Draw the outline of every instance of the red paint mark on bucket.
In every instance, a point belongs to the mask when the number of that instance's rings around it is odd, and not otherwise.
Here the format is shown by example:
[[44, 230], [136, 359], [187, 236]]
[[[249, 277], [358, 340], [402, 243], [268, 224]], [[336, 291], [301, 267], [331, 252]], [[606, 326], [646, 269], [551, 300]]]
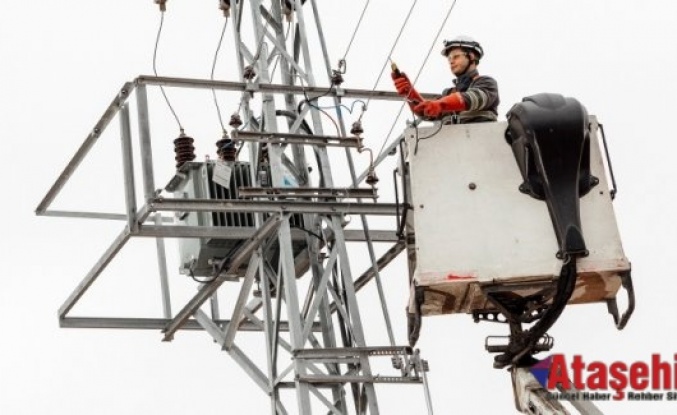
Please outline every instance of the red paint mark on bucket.
[[473, 276], [461, 275], [448, 274], [446, 277], [447, 280], [460, 280], [471, 279], [475, 278]]

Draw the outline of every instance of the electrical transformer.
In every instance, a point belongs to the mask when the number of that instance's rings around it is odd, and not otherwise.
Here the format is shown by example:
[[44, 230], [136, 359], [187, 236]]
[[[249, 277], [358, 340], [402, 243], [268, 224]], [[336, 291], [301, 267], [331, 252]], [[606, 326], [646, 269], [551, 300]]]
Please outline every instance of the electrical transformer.
[[[223, 237], [199, 238], [182, 238], [179, 243], [180, 260], [179, 273], [195, 276], [212, 276], [214, 266], [219, 260], [232, 256], [238, 248], [255, 230], [255, 214], [250, 212], [181, 212], [176, 214], [175, 221], [181, 225], [218, 228], [223, 231]], [[217, 200], [224, 201], [240, 199], [237, 189], [252, 187], [251, 168], [248, 162], [227, 162], [229, 177], [225, 179], [230, 185], [224, 186], [224, 179], [215, 178], [217, 163], [225, 163], [220, 161], [208, 161], [204, 162], [187, 162], [182, 165], [167, 189], [174, 192], [175, 198]], [[275, 241], [264, 251], [264, 258], [271, 264], [276, 264], [279, 257], [279, 244]], [[296, 256], [306, 248], [305, 239], [296, 237], [293, 241], [293, 250]], [[295, 228], [303, 228], [303, 219], [301, 215], [292, 215], [291, 226]], [[263, 214], [261, 218], [266, 219], [267, 214]]]

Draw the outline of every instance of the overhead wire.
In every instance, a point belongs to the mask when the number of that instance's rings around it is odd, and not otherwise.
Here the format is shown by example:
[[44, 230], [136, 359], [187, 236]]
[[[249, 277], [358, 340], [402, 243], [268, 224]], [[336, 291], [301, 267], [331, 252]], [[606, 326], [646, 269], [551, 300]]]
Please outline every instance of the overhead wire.
[[366, 108], [366, 104], [363, 100], [359, 99], [357, 99], [352, 101], [352, 102], [349, 106], [345, 104], [332, 105], [322, 106], [318, 106], [312, 105], [316, 108], [329, 109], [339, 108], [339, 107], [344, 109], [350, 113], [351, 115], [355, 109], [355, 104], [359, 104], [358, 103], [362, 104], [363, 110], [365, 106]]
[[360, 27], [367, 8], [371, 0], [367, 0], [359, 18], [348, 45], [341, 61], [345, 62], [348, 54], [350, 50], [357, 33], [357, 32]]
[[316, 109], [330, 119], [334, 125], [337, 131], [337, 136], [340, 136], [340, 129], [336, 120], [328, 113], [322, 108], [312, 103], [312, 101], [318, 100], [323, 97], [328, 95], [334, 88], [334, 84], [330, 85], [327, 91], [320, 95], [315, 97], [310, 98], [307, 94], [307, 91], [302, 78], [299, 74], [296, 74], [300, 81], [300, 85], [303, 91], [304, 95], [304, 99], [298, 104], [297, 111], [300, 114], [304, 104]]
[[[444, 18], [429, 48], [425, 58], [412, 83], [412, 88], [416, 83], [426, 65], [429, 58], [434, 47], [437, 43], [441, 33], [445, 26], [458, 0], [453, 0], [453, 1]], [[389, 131], [384, 140], [377, 157], [381, 155], [398, 121], [406, 102], [403, 102], [393, 122]], [[437, 134], [441, 128], [433, 134], [424, 138], [429, 138], [433, 135]], [[415, 127], [418, 133], [417, 125]]]
[[[157, 32], [153, 55], [152, 64], [153, 73], [156, 77], [158, 76], [156, 66], [157, 55], [159, 43], [163, 27], [164, 19], [164, 10], [161, 10], [161, 15], [159, 27]], [[175, 119], [182, 134], [184, 130], [177, 114], [170, 102], [163, 86], [160, 86], [160, 89], [163, 96], [167, 105]]]
[[[373, 92], [376, 88], [382, 76], [389, 59], [401, 36], [407, 24], [415, 6], [419, 0], [414, 0], [410, 9], [389, 52], [382, 68], [371, 90]], [[369, 3], [369, 1], [366, 2], [354, 31], [343, 58], [339, 64], [345, 67], [345, 59], [352, 45], [353, 41], [360, 26]], [[320, 107], [312, 104], [305, 93], [305, 89], [304, 88], [305, 101], [310, 106], [317, 109], [328, 117], [334, 124], [337, 131], [337, 135], [340, 135], [340, 130], [337, 123], [332, 116]], [[371, 98], [370, 96], [365, 104], [362, 100], [362, 113], [356, 123], [360, 123], [363, 116], [370, 102]], [[323, 96], [327, 95], [331, 91], [334, 86], [333, 82], [328, 91], [324, 94], [312, 99], [316, 100]], [[340, 112], [343, 105], [340, 104], [333, 106]], [[370, 164], [373, 169], [373, 154], [369, 148], [372, 161]], [[303, 101], [299, 106], [299, 111], [303, 103]], [[352, 113], [352, 110], [348, 112]]]
[[[386, 58], [378, 76], [373, 86], [371, 91], [373, 92], [376, 88], [383, 74], [387, 64], [390, 59], [393, 52], [407, 24], [415, 6], [418, 0], [414, 0], [410, 9], [404, 21], [394, 42]], [[367, 107], [370, 102], [371, 95], [367, 101]]]
[[[218, 57], [223, 41], [229, 18], [226, 17], [220, 36], [214, 56], [210, 76], [210, 80], [214, 81], [214, 75]], [[220, 125], [224, 133], [226, 131], [221, 112], [219, 104], [217, 98], [216, 93], [214, 87], [211, 90]]]
[[[330, 94], [334, 86], [332, 83], [326, 92], [318, 96], [311, 98], [308, 96], [307, 91], [303, 83], [303, 78], [298, 74], [296, 74], [300, 81], [304, 94], [304, 100], [299, 103], [297, 110], [300, 114], [303, 105], [306, 104], [313, 108], [315, 108], [331, 120], [337, 131], [337, 135], [340, 135], [340, 130], [336, 121], [332, 116], [325, 111], [326, 108], [334, 108], [337, 106], [321, 107], [313, 103], [312, 101], [317, 101], [321, 98]], [[359, 29], [367, 8], [371, 0], [367, 0], [359, 18], [345, 52], [341, 61], [345, 62], [345, 60], [348, 54]], [[341, 104], [340, 106], [346, 108], [351, 113], [352, 113], [355, 103], [359, 102], [363, 104], [363, 108], [366, 108], [366, 104], [361, 100], [355, 100], [352, 104], [349, 110], [347, 106]], [[256, 61], [259, 57], [262, 45], [263, 35], [258, 45], [254, 61]], [[279, 54], [276, 59], [271, 72], [271, 76], [277, 68], [277, 65], [280, 59]], [[287, 42], [290, 32], [291, 26], [291, 22], [289, 22], [285, 39]], [[268, 21], [264, 30], [266, 30], [268, 23]]]
[[321, 108], [317, 107], [315, 107], [315, 108], [329, 118], [332, 122], [335, 128], [337, 133], [337, 137], [342, 135], [341, 134], [340, 129], [338, 124], [336, 120], [325, 110]]

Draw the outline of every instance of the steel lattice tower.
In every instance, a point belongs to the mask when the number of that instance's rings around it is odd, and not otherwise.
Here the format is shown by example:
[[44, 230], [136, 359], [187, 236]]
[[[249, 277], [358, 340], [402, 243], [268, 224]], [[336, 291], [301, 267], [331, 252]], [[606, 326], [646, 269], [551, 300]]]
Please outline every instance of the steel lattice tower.
[[[319, 109], [308, 102], [300, 106], [301, 100], [324, 95], [333, 97], [338, 108], [339, 97], [399, 100], [394, 92], [355, 90], [318, 88], [312, 63], [308, 15], [312, 14], [328, 80], [333, 76], [316, 1], [272, 1], [269, 9], [259, 0], [229, 2], [240, 82], [142, 76], [125, 84], [36, 210], [41, 215], [125, 220], [126, 226], [59, 310], [61, 327], [103, 327], [161, 329], [165, 340], [171, 340], [179, 329], [204, 329], [269, 397], [273, 414], [295, 413], [281, 395], [281, 389], [294, 389], [299, 414], [312, 414], [319, 407], [331, 414], [379, 414], [375, 383], [424, 383], [427, 364], [410, 347], [396, 346], [380, 283], [379, 271], [407, 247], [395, 230], [370, 232], [367, 215], [396, 216], [398, 204], [361, 202], [375, 196], [375, 189], [358, 186], [369, 173], [356, 174], [352, 154], [364, 150], [359, 134], [348, 134], [339, 108], [336, 113], [340, 136], [325, 135]], [[248, 145], [252, 187], [240, 191], [247, 199], [227, 201], [169, 198], [157, 191], [154, 175], [147, 86], [155, 86], [237, 91], [242, 95], [241, 113], [247, 122], [245, 129], [232, 131], [232, 139]], [[67, 315], [130, 238], [137, 236], [156, 237], [163, 303], [163, 319], [134, 318], [74, 317]], [[118, 115], [120, 120], [126, 208], [125, 214], [52, 211], [48, 207], [109, 124]], [[241, 239], [236, 251], [214, 264], [215, 273], [176, 314], [171, 311], [164, 238], [206, 238]], [[356, 292], [372, 280], [377, 283], [391, 344], [375, 346], [367, 344]], [[161, 212], [232, 212], [253, 214], [254, 228], [227, 234], [215, 227], [171, 225]], [[137, 206], [132, 148], [131, 117], [127, 101], [135, 97], [145, 204]], [[327, 147], [344, 147], [353, 187], [336, 188]], [[234, 340], [240, 331], [260, 332], [265, 345], [265, 361], [259, 362]], [[346, 242], [364, 243], [371, 266], [359, 276], [353, 274]], [[239, 293], [227, 319], [221, 319], [216, 292], [225, 283], [238, 285]], [[371, 358], [388, 355], [397, 371], [396, 376], [374, 376]], [[312, 187], [305, 151], [312, 151], [318, 168], [319, 187]], [[283, 20], [294, 22], [294, 50], [287, 50]], [[345, 230], [344, 215], [358, 215], [362, 221], [360, 230]], [[281, 84], [272, 83], [271, 57], [279, 57]], [[384, 242], [393, 244], [382, 257], [376, 258], [373, 243]], [[246, 19], [252, 18], [254, 39], [245, 40]], [[401, 141], [397, 140], [372, 163], [371, 170]], [[291, 174], [298, 185], [289, 189], [284, 176]], [[301, 292], [299, 281], [310, 278], [308, 292]], [[303, 230], [292, 228], [292, 221], [302, 218]], [[261, 114], [254, 114], [254, 100], [259, 100]], [[257, 296], [252, 291], [255, 283], [260, 288]], [[260, 174], [267, 171], [270, 181]]]

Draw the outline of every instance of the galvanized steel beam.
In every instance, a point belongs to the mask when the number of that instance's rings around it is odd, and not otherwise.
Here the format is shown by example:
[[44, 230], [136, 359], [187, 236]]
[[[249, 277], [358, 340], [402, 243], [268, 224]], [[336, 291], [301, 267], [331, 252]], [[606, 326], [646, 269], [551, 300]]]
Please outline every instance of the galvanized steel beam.
[[[159, 318], [134, 318], [112, 317], [64, 317], [58, 320], [60, 328], [97, 329], [124, 329], [147, 330], [163, 330], [171, 321], [171, 319]], [[246, 320], [237, 321], [235, 325], [238, 331], [249, 332], [261, 332], [265, 329], [257, 322]], [[204, 330], [195, 319], [188, 319], [179, 330]], [[213, 319], [214, 323], [224, 327], [230, 324], [232, 320], [217, 319]], [[285, 321], [279, 322], [279, 330], [286, 333], [289, 329], [289, 324]], [[322, 331], [319, 323], [314, 323], [312, 329], [316, 332]]]
[[112, 260], [115, 256], [122, 248], [130, 238], [131, 234], [128, 228], [125, 228], [118, 236], [100, 258], [60, 308], [59, 311], [59, 318], [64, 318], [77, 302], [91, 286], [101, 273]]
[[[151, 198], [141, 211], [158, 212], [179, 212], [183, 211], [198, 212], [259, 212], [282, 213], [309, 213], [335, 215], [333, 214], [341, 214], [391, 216], [396, 216], [398, 206], [393, 203], [366, 203], [360, 204], [344, 202], [315, 202], [293, 201], [264, 201], [232, 200], [224, 201], [204, 199]], [[338, 228], [341, 229], [340, 222]]]
[[245, 242], [231, 258], [226, 258], [229, 260], [226, 272], [218, 274], [212, 281], [205, 284], [200, 290], [169, 323], [164, 330], [164, 336], [163, 341], [168, 341], [172, 339], [174, 334], [188, 318], [194, 314], [197, 310], [220, 286], [225, 281], [228, 274], [235, 273], [243, 262], [249, 259], [254, 249], [255, 249], [278, 228], [283, 220], [278, 216], [273, 216], [259, 228], [252, 238]]
[[110, 122], [124, 104], [133, 89], [133, 84], [128, 82], [123, 85], [120, 91], [114, 98], [100, 119], [81, 145], [45, 196], [36, 209], [36, 214], [40, 215], [45, 212], [86, 156], [97, 141]]

